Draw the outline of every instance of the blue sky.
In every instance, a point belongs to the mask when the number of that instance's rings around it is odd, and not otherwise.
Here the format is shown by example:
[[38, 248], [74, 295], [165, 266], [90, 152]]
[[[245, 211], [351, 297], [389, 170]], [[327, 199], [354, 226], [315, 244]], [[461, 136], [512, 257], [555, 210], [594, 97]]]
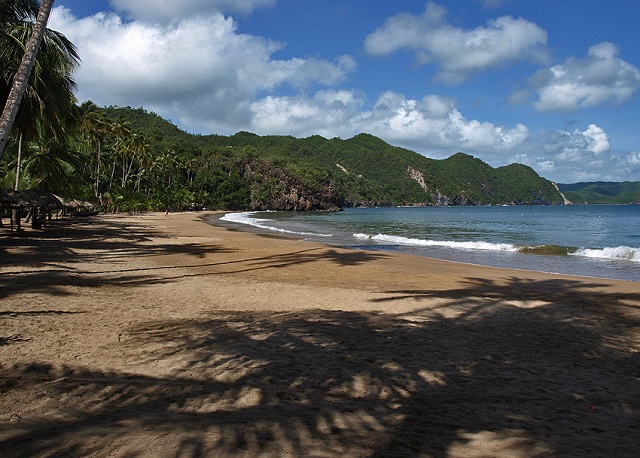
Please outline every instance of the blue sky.
[[640, 180], [640, 143], [637, 131], [640, 112], [640, 3], [636, 0], [444, 0], [432, 1], [394, 0], [170, 0], [56, 0], [48, 27], [61, 31], [78, 46], [83, 63], [76, 75], [79, 101], [91, 100], [97, 104], [142, 107], [163, 116], [189, 132], [228, 135], [243, 130], [262, 134], [348, 138], [364, 131], [432, 158], [443, 158], [461, 150], [496, 166], [517, 162], [532, 166], [538, 173], [556, 182]]

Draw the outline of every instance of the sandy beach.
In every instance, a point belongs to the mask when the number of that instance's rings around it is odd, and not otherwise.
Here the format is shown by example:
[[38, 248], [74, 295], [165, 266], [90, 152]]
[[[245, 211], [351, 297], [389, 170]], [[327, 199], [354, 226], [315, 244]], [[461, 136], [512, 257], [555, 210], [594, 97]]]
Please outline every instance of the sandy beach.
[[384, 457], [432, 456], [436, 457], [637, 456], [640, 445], [640, 284], [481, 267], [389, 253], [358, 251], [246, 232], [206, 223], [213, 213], [111, 215], [55, 221], [44, 229], [11, 236], [7, 227], [0, 228], [0, 457], [90, 456], [151, 457], [243, 456]]

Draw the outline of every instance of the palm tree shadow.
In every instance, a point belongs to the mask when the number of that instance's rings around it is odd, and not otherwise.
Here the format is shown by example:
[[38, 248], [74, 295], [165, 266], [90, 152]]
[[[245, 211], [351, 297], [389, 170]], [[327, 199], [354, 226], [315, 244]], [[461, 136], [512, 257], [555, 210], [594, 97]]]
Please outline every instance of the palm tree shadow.
[[0, 450], [7, 454], [86, 454], [117, 450], [125, 454], [140, 454], [139, 443], [147, 444], [146, 454], [160, 445], [170, 454], [237, 456], [326, 455], [371, 456], [447, 456], [480, 450], [513, 456], [634, 456], [640, 446], [638, 431], [640, 350], [637, 339], [640, 323], [637, 310], [640, 294], [610, 295], [583, 281], [529, 281], [513, 278], [503, 284], [469, 278], [468, 287], [449, 291], [391, 291], [379, 303], [408, 299], [425, 301], [425, 307], [406, 314], [314, 310], [301, 312], [219, 312], [191, 320], [151, 321], [129, 329], [119, 349], [137, 364], [131, 372], [106, 373], [81, 367], [56, 368], [48, 364], [3, 369], [0, 380], [4, 396], [49, 396], [46, 412], [23, 415], [18, 429], [7, 422], [0, 423]]
[[[211, 254], [234, 251], [214, 244], [185, 243], [155, 234], [153, 243], [144, 227], [130, 226], [125, 222], [114, 222], [102, 221], [97, 226], [88, 220], [55, 220], [55, 226], [44, 231], [15, 237], [0, 237], [0, 248], [8, 252], [0, 258], [0, 268], [7, 268], [0, 279], [0, 298], [28, 292], [39, 292], [52, 295], [67, 295], [69, 286], [88, 288], [110, 284], [127, 284], [140, 283], [155, 284], [168, 281], [151, 269], [130, 269], [126, 261], [132, 256], [147, 257], [176, 254], [184, 254], [199, 260]], [[91, 271], [74, 269], [74, 265], [88, 263], [100, 267]], [[165, 271], [173, 266], [157, 268]], [[13, 266], [19, 268], [12, 271]]]
[[[56, 229], [26, 237], [0, 238], [0, 249], [4, 245], [12, 248], [12, 254], [0, 258], [0, 267], [20, 267], [15, 271], [5, 273], [0, 279], [0, 298], [28, 292], [36, 292], [59, 296], [69, 294], [68, 286], [88, 288], [104, 285], [150, 285], [166, 283], [190, 277], [224, 274], [235, 274], [267, 269], [279, 269], [296, 265], [320, 262], [329, 262], [337, 266], [355, 266], [385, 257], [387, 255], [356, 250], [350, 251], [338, 250], [328, 247], [314, 248], [264, 256], [205, 262], [211, 255], [235, 252], [239, 250], [213, 244], [174, 242], [168, 236], [165, 243], [151, 242], [147, 232], [141, 228], [128, 226], [124, 223], [114, 222], [94, 226], [88, 221], [61, 221]], [[187, 265], [153, 265], [143, 268], [130, 266], [127, 261], [131, 256], [142, 257], [165, 256], [175, 254], [185, 254], [198, 261]], [[91, 270], [76, 270], [73, 266], [79, 263], [90, 263], [97, 267]], [[161, 235], [153, 235], [163, 241]]]

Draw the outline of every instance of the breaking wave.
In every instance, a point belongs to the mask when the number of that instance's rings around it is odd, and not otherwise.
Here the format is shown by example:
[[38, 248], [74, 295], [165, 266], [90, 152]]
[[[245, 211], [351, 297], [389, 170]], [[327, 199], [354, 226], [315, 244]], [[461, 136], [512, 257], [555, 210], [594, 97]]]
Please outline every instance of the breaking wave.
[[254, 217], [255, 212], [241, 212], [237, 213], [229, 213], [220, 218], [220, 220], [235, 223], [248, 225], [262, 229], [286, 234], [319, 237], [332, 237], [332, 234], [325, 234], [309, 232], [289, 230], [269, 225], [269, 223], [273, 223], [273, 220]]
[[600, 249], [593, 249], [581, 248], [570, 254], [574, 256], [580, 256], [592, 258], [616, 260], [622, 260], [640, 263], [640, 248], [634, 248], [626, 246], [619, 246], [617, 247], [608, 247]]
[[383, 234], [371, 235], [360, 233], [356, 233], [352, 235], [358, 239], [389, 243], [402, 245], [427, 247], [432, 246], [444, 247], [461, 249], [493, 251], [513, 252], [518, 251], [518, 247], [512, 244], [498, 243], [494, 243], [479, 241], [471, 242], [428, 240]]
[[505, 252], [517, 252], [525, 254], [555, 256], [575, 256], [600, 259], [617, 260], [636, 262], [640, 262], [640, 248], [634, 248], [626, 246], [610, 247], [599, 249], [575, 248], [552, 245], [526, 246], [506, 243], [496, 243], [481, 241], [461, 241], [439, 240], [430, 240], [383, 234], [372, 235], [361, 233], [352, 234], [356, 239], [418, 247], [440, 247], [465, 250], [475, 250]]

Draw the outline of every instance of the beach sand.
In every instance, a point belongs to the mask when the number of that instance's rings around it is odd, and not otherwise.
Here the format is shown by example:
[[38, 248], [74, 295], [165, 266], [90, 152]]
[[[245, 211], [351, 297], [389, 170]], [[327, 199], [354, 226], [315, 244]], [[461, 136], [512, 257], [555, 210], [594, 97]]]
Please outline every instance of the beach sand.
[[492, 456], [637, 456], [640, 445], [640, 283], [593, 279], [480, 267], [383, 252], [358, 251], [240, 231], [205, 223], [214, 213], [153, 213], [136, 216], [111, 215], [55, 221], [46, 229], [9, 237], [7, 228], [0, 228], [0, 456], [183, 456], [311, 456], [318, 457], [403, 456], [469, 457]]

